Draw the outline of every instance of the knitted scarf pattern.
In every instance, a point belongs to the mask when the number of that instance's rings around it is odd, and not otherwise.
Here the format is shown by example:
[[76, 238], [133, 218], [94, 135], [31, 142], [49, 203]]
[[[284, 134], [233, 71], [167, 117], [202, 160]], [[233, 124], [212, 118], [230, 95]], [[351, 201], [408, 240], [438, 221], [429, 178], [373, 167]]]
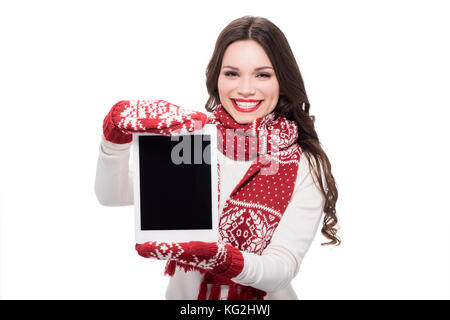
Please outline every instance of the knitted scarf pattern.
[[[302, 151], [297, 143], [298, 133], [297, 124], [282, 117], [275, 118], [275, 114], [271, 113], [246, 124], [238, 124], [228, 113], [220, 103], [215, 110], [208, 118], [208, 124], [215, 124], [217, 129], [217, 146], [220, 152], [230, 159], [242, 161], [253, 161], [246, 173], [232, 191], [225, 203], [219, 218], [219, 228], [220, 240], [233, 246], [242, 251], [260, 255], [270, 242], [272, 236], [291, 198], [297, 177], [298, 167]], [[220, 299], [220, 285], [230, 285], [228, 299], [262, 299], [267, 293], [252, 287], [239, 285], [230, 280], [211, 273], [206, 273], [200, 287], [198, 299], [206, 299], [207, 284], [213, 285], [208, 299]], [[176, 264], [188, 271], [187, 267], [170, 260], [166, 267], [166, 274], [174, 274]], [[218, 175], [220, 178], [220, 165], [218, 161]], [[220, 180], [218, 186], [220, 204]]]
[[271, 113], [248, 124], [244, 125], [237, 124], [221, 105], [215, 111], [209, 118], [208, 123], [216, 124], [218, 131], [218, 148], [225, 156], [235, 160], [254, 159], [250, 168], [231, 193], [225, 204], [219, 220], [219, 230], [221, 239], [243, 251], [255, 253], [260, 255], [268, 244], [291, 198], [296, 180], [301, 151], [300, 146], [296, 142], [298, 135], [298, 129], [296, 123], [281, 117], [274, 121], [275, 114]]
[[133, 132], [148, 132], [167, 135], [175, 133], [191, 132], [203, 127], [206, 122], [217, 127], [217, 147], [226, 160], [231, 159], [235, 161], [251, 161], [249, 168], [229, 195], [221, 195], [220, 184], [220, 164], [218, 160], [218, 186], [219, 208], [221, 196], [228, 196], [219, 217], [219, 240], [215, 242], [192, 241], [181, 243], [150, 241], [135, 246], [138, 254], [144, 257], [168, 260], [165, 273], [173, 276], [178, 266], [187, 271], [197, 270], [205, 275], [199, 289], [198, 299], [207, 299], [208, 285], [212, 285], [208, 298], [215, 300], [220, 298], [222, 285], [229, 286], [227, 299], [263, 299], [267, 292], [252, 287], [240, 285], [231, 280], [238, 276], [245, 269], [244, 252], [260, 255], [269, 243], [291, 199], [297, 176], [298, 167], [302, 151], [297, 143], [298, 131], [296, 123], [270, 113], [247, 124], [238, 124], [220, 104], [210, 116], [197, 111], [185, 109], [163, 100], [123, 100], [115, 104], [105, 118], [103, 124], [104, 137], [109, 141], [120, 144], [131, 142]]

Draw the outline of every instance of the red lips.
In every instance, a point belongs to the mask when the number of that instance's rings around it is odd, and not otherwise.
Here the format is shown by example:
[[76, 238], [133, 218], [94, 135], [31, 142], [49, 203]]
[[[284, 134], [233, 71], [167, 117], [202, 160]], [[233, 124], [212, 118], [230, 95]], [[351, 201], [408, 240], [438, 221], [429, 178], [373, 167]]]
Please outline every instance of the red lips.
[[[245, 113], [249, 113], [254, 111], [258, 109], [261, 105], [263, 100], [245, 99], [234, 99], [236, 100], [231, 99], [232, 103], [234, 107], [237, 111]], [[255, 107], [249, 108], [242, 108], [237, 105], [235, 101], [235, 100], [239, 102], [259, 102]]]

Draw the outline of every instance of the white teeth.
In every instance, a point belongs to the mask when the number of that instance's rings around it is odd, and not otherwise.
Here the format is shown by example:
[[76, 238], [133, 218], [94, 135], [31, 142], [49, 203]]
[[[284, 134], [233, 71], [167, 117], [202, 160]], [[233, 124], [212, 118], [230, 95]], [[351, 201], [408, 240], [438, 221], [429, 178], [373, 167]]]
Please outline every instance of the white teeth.
[[256, 102], [241, 102], [235, 101], [235, 102], [239, 107], [246, 108], [250, 108], [254, 107], [260, 103], [260, 101]]

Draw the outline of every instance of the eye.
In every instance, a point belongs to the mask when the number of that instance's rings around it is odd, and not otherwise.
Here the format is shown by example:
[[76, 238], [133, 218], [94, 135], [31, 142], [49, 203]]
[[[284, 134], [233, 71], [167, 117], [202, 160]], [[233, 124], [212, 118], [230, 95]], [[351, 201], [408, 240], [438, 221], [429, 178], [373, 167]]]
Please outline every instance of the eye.
[[229, 72], [225, 72], [225, 76], [237, 76], [237, 73], [235, 72], [227, 71]]
[[257, 75], [264, 78], [270, 78], [271, 75], [267, 73], [261, 73]]

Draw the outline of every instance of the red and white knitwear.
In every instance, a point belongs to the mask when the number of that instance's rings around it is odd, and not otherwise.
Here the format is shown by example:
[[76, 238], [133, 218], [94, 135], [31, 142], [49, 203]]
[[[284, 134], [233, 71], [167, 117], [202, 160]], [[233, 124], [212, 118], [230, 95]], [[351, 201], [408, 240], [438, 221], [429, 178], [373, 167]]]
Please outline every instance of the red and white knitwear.
[[[242, 251], [260, 255], [269, 243], [292, 196], [301, 155], [301, 150], [297, 143], [297, 124], [282, 117], [275, 119], [273, 112], [246, 125], [237, 124], [220, 104], [209, 118], [208, 123], [215, 124], [218, 131], [218, 150], [231, 159], [252, 161], [250, 167], [229, 196], [220, 214], [219, 225], [220, 241], [216, 243], [207, 243], [195, 241], [183, 243], [166, 243], [148, 242], [142, 245], [136, 245], [137, 252], [145, 257], [167, 260], [166, 274], [174, 274], [176, 265], [187, 271], [198, 270], [205, 274], [199, 290], [199, 299], [206, 298], [206, 284], [214, 284], [209, 299], [217, 299], [220, 285], [227, 285], [231, 287], [228, 299], [262, 299], [266, 292], [254, 288], [238, 285], [230, 280], [241, 272], [243, 267]], [[122, 101], [115, 105], [104, 121], [104, 135], [107, 140], [114, 143], [127, 143], [127, 136], [132, 132], [144, 131], [165, 134], [170, 134], [177, 129], [189, 131], [195, 130], [192, 123], [199, 123], [202, 127], [206, 121], [206, 115], [192, 111], [181, 111], [179, 107], [164, 101], [138, 101], [132, 102]]]

